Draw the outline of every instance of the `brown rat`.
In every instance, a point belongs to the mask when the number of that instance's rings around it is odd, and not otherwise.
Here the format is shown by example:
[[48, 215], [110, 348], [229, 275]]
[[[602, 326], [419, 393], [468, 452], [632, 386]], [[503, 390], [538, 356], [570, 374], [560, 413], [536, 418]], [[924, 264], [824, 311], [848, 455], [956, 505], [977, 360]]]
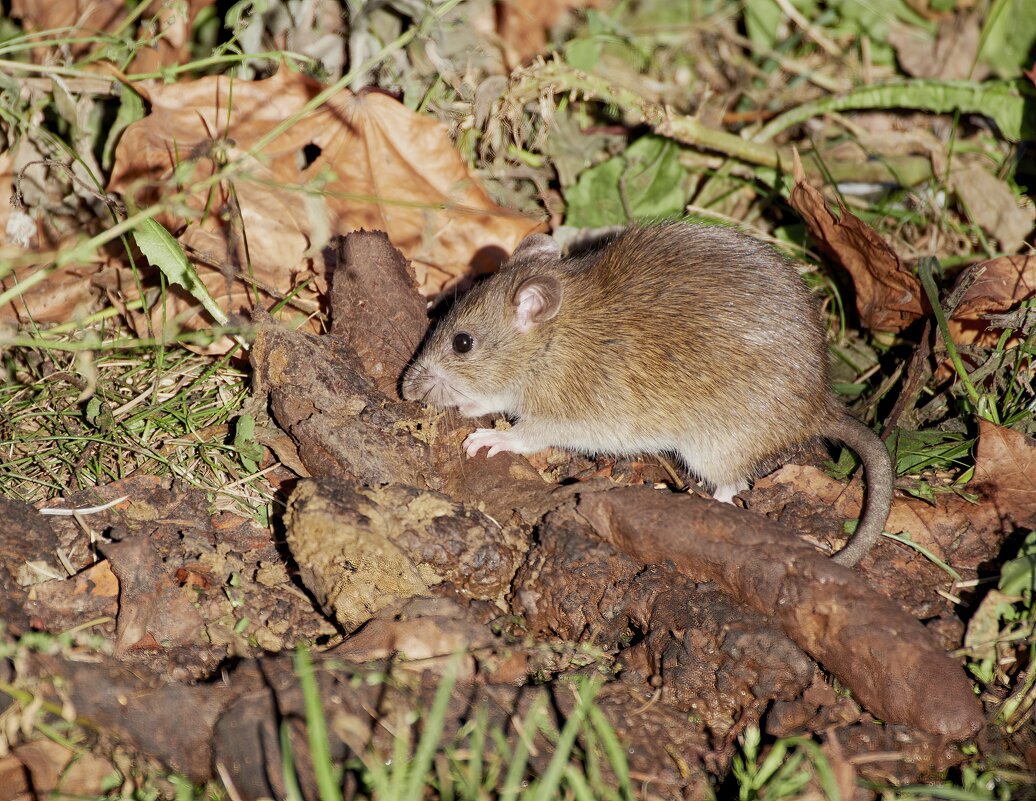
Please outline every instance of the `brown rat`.
[[551, 237], [534, 234], [521, 242], [505, 266], [462, 297], [434, 329], [402, 381], [403, 396], [442, 408], [456, 407], [467, 417], [501, 413], [517, 419], [510, 430], [477, 429], [464, 440], [469, 457], [487, 446], [489, 457], [504, 450], [527, 454], [552, 446], [588, 453], [631, 455], [675, 452], [690, 471], [714, 487], [715, 498], [729, 502], [762, 468], [800, 444], [821, 437], [843, 442], [858, 453], [865, 467], [868, 487], [864, 512], [852, 541], [833, 558], [846, 566], [858, 563], [880, 536], [890, 509], [894, 476], [890, 457], [880, 438], [846, 411], [829, 390], [827, 342], [814, 299], [792, 264], [767, 245], [733, 229], [700, 224], [672, 223], [627, 229], [601, 249], [565, 259]]

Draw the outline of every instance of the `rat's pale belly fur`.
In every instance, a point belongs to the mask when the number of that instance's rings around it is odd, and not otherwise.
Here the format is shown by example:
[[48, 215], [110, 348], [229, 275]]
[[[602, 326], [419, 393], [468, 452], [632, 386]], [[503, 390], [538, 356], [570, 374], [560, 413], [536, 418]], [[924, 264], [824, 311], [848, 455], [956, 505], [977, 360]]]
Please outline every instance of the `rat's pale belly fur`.
[[511, 429], [478, 429], [465, 440], [466, 451], [471, 457], [484, 447], [489, 449], [488, 455], [492, 456], [499, 452], [534, 453], [551, 446], [584, 453], [629, 456], [675, 453], [692, 473], [713, 486], [718, 500], [729, 500], [737, 492], [746, 488], [754, 466], [742, 442], [745, 432], [726, 432], [714, 429], [707, 431], [683, 431], [676, 435], [646, 432], [642, 426], [625, 425], [602, 416], [601, 420], [574, 424], [521, 418]]

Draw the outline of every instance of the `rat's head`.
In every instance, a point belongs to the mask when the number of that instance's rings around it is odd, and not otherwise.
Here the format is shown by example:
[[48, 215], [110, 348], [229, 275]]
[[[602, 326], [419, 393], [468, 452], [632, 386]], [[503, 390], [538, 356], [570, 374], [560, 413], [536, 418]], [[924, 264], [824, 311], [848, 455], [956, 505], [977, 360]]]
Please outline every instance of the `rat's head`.
[[466, 417], [517, 411], [520, 404], [521, 388], [544, 341], [542, 327], [556, 315], [561, 305], [562, 287], [555, 270], [545, 269], [559, 260], [560, 247], [548, 236], [537, 234], [524, 238], [501, 270], [476, 286], [454, 305], [427, 339], [418, 356], [404, 374], [401, 388], [407, 400], [419, 400], [440, 408], [456, 407]]

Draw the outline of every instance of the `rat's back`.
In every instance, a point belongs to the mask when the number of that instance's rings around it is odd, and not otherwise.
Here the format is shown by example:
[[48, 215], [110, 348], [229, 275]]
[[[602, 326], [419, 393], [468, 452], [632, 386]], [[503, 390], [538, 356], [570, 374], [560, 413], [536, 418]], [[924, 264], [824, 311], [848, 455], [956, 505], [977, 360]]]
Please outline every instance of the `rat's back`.
[[831, 419], [825, 338], [814, 299], [792, 264], [764, 243], [728, 227], [680, 223], [628, 229], [601, 251], [570, 261], [566, 291], [579, 301], [559, 324], [571, 328], [563, 335], [595, 343], [595, 358], [581, 389], [613, 427], [615, 442], [628, 441], [628, 452], [666, 449], [679, 450], [694, 471], [716, 484], [726, 484], [734, 476], [746, 477], [754, 467], [805, 440], [820, 435]]

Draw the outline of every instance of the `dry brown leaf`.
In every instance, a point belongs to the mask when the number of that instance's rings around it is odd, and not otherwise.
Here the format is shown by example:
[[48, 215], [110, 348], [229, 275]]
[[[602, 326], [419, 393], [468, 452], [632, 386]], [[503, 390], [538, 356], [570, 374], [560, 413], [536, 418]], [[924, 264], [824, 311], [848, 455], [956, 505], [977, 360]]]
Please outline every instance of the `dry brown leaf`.
[[985, 420], [980, 420], [978, 445], [976, 453], [975, 482], [985, 487], [1001, 515], [1012, 519], [1019, 525], [1031, 527], [1036, 523], [1036, 440], [1017, 431], [996, 425]]
[[837, 218], [828, 207], [821, 192], [806, 183], [799, 167], [789, 202], [804, 219], [823, 253], [844, 267], [851, 274], [857, 297], [857, 309], [863, 325], [870, 329], [897, 332], [905, 328], [924, 314], [923, 291], [917, 278], [904, 267], [898, 256], [874, 229], [842, 207]]
[[[20, 19], [26, 31], [41, 31], [62, 28], [79, 28], [69, 38], [85, 38], [100, 32], [113, 30], [119, 21], [125, 17], [127, 5], [119, 0], [51, 0], [44, 2], [37, 0], [11, 0], [11, 17]], [[65, 46], [72, 55], [77, 56], [88, 52], [95, 42], [88, 41], [79, 43], [70, 43]], [[34, 48], [34, 57], [38, 64], [44, 61], [49, 47]]]
[[982, 316], [1006, 313], [1022, 302], [1036, 296], [1036, 256], [1005, 256], [983, 263], [983, 273], [968, 290], [954, 311], [949, 323], [954, 342], [958, 344], [971, 344], [988, 338], [987, 334], [996, 337], [998, 332], [988, 332], [988, 323]]
[[[315, 276], [324, 290], [324, 247], [331, 236], [360, 228], [382, 229], [412, 262], [422, 291], [432, 295], [457, 276], [494, 267], [537, 222], [494, 205], [450, 143], [445, 126], [381, 94], [355, 95], [345, 90], [282, 134], [245, 170], [207, 192], [195, 192], [187, 199], [190, 215], [166, 215], [161, 221], [214, 264], [223, 264], [226, 276], [248, 275], [271, 296], [285, 294], [305, 278]], [[150, 87], [151, 115], [129, 127], [120, 141], [109, 189], [132, 196], [138, 204], [156, 203], [177, 187], [211, 176], [220, 159], [241, 158], [266, 134], [322, 90], [320, 83], [284, 69], [264, 81], [246, 82], [214, 77], [188, 83]], [[243, 291], [247, 282], [236, 279], [229, 290], [230, 312], [246, 311], [250, 304]], [[199, 270], [208, 285], [227, 282], [220, 273], [204, 266]], [[172, 310], [176, 315], [188, 307], [185, 299]], [[174, 165], [180, 169], [173, 184]]]
[[[98, 44], [89, 37], [114, 31], [126, 16], [127, 4], [119, 0], [12, 0], [11, 16], [21, 19], [26, 31], [41, 31], [62, 28], [72, 28], [69, 38], [88, 39], [82, 42], [64, 45], [73, 56], [83, 56]], [[146, 32], [149, 38], [158, 34], [154, 46], [141, 48], [126, 71], [131, 74], [155, 71], [162, 67], [181, 63], [190, 57], [190, 35], [198, 12], [211, 4], [208, 0], [187, 0], [186, 3], [167, 3], [156, 7], [153, 16], [157, 30]], [[49, 47], [34, 48], [34, 58], [39, 63], [47, 62]]]
[[1008, 185], [977, 164], [965, 166], [955, 164], [951, 177], [953, 189], [964, 204], [971, 219], [986, 232], [998, 239], [1004, 251], [1011, 253], [1016, 252], [1033, 229], [1033, 222], [1036, 217], [1036, 209], [1031, 205], [1022, 206]]
[[501, 0], [498, 4], [498, 32], [508, 49], [511, 63], [515, 65], [522, 63], [534, 56], [544, 52], [547, 44], [547, 32], [561, 19], [562, 15], [573, 9], [597, 7], [602, 4], [601, 0], [561, 0], [561, 2], [542, 2], [542, 0]]
[[[92, 286], [90, 279], [102, 269], [101, 264], [86, 264], [68, 267], [56, 272], [0, 309], [0, 321], [8, 321], [19, 324], [25, 324], [31, 321], [37, 324], [48, 324], [72, 321], [94, 311], [100, 295]], [[37, 270], [37, 265], [19, 269], [0, 280], [0, 291], [6, 291]]]
[[39, 798], [52, 794], [56, 797], [86, 797], [103, 795], [106, 788], [105, 783], [115, 769], [112, 764], [88, 751], [77, 754], [60, 744], [46, 739], [39, 739], [18, 747], [13, 753], [25, 766], [31, 775], [33, 788]]
[[165, 66], [180, 64], [190, 59], [190, 41], [196, 17], [201, 10], [211, 5], [210, 0], [188, 0], [186, 6], [180, 3], [167, 3], [155, 7], [154, 23], [160, 36], [155, 46], [139, 50], [130, 66], [126, 71], [130, 74], [154, 72]]
[[940, 21], [936, 39], [932, 38], [915, 26], [898, 25], [893, 27], [888, 36], [889, 43], [894, 47], [900, 65], [909, 75], [925, 78], [982, 80], [989, 70], [976, 62], [980, 41], [980, 21], [977, 13], [961, 13], [943, 17]]

